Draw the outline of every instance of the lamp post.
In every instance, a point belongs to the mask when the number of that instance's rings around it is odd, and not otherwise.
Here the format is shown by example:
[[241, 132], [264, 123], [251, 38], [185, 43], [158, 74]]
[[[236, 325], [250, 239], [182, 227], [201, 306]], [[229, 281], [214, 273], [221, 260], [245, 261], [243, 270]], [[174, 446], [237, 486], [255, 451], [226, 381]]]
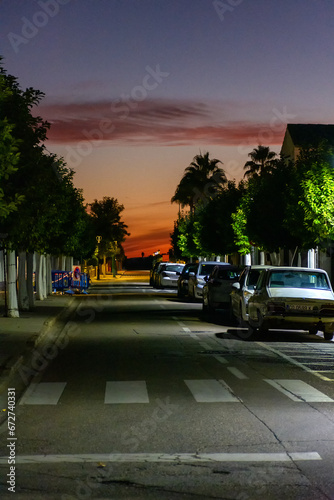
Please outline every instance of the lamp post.
[[96, 236], [96, 238], [98, 245], [98, 249], [97, 256], [98, 260], [97, 271], [97, 278], [99, 281], [100, 277], [100, 272], [99, 255], [99, 246], [102, 239], [102, 236]]

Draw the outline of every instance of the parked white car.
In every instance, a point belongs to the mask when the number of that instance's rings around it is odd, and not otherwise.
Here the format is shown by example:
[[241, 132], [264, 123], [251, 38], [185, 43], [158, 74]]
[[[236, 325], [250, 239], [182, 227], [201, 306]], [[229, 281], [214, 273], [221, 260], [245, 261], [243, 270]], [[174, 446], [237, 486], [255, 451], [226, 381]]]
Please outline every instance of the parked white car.
[[248, 329], [247, 333], [239, 329], [238, 334], [246, 339], [254, 338], [258, 332], [265, 332], [269, 329], [307, 330], [313, 334], [322, 331], [326, 340], [332, 340], [334, 329], [334, 295], [328, 275], [325, 270], [293, 267], [277, 267], [262, 271], [253, 294], [248, 300]]
[[249, 298], [253, 295], [255, 287], [260, 276], [260, 272], [274, 266], [258, 265], [247, 265], [242, 271], [238, 281], [232, 284], [232, 290], [230, 296], [231, 315], [241, 327], [248, 323], [248, 304]]
[[160, 288], [170, 287], [177, 288], [178, 284], [178, 279], [180, 275], [185, 264], [171, 263], [166, 263], [162, 265], [157, 275], [157, 286]]

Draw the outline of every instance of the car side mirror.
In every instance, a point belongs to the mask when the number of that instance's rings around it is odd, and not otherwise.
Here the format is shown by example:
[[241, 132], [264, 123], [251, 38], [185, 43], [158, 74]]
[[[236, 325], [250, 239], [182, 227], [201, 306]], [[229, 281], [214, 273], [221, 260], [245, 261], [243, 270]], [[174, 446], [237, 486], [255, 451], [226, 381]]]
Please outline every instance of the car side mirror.
[[190, 272], [189, 275], [189, 277], [194, 277], [195, 275], [195, 273], [194, 272]]
[[240, 283], [238, 282], [234, 282], [232, 285], [232, 287], [236, 289], [236, 290], [240, 290], [241, 286], [240, 288]]

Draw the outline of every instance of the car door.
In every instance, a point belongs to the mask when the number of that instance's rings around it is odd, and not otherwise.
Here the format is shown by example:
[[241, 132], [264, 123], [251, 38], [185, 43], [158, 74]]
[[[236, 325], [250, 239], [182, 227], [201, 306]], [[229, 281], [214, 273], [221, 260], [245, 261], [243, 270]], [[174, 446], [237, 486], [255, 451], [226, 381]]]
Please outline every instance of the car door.
[[267, 280], [268, 270], [263, 270], [260, 274], [253, 294], [250, 298], [248, 302], [248, 306], [249, 320], [256, 322], [258, 321], [258, 311], [260, 311], [266, 294], [266, 284]]

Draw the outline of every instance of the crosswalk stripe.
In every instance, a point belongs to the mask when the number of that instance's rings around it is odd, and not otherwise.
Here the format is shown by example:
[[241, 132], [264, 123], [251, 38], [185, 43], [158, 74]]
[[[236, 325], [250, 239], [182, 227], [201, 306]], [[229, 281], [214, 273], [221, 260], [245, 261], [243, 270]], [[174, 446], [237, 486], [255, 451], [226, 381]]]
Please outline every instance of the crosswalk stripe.
[[227, 367], [228, 372], [229, 371], [238, 378], [241, 379], [248, 379], [248, 377], [237, 368], [235, 367]]
[[19, 404], [24, 405], [57, 405], [58, 402], [66, 386], [66, 382], [44, 382], [42, 383], [31, 383], [21, 399]]
[[104, 402], [107, 404], [128, 403], [149, 403], [149, 399], [146, 385], [146, 381], [108, 381], [106, 385]]
[[188, 387], [197, 402], [203, 402], [207, 403], [214, 402], [240, 402], [240, 399], [233, 395], [231, 390], [224, 381], [213, 380], [209, 379], [203, 379], [201, 380], [186, 380], [184, 381]]
[[334, 402], [334, 400], [330, 398], [326, 395], [314, 388], [308, 384], [300, 380], [292, 380], [278, 379], [274, 380], [264, 379], [267, 383], [271, 385], [284, 394], [292, 400], [298, 402]]

